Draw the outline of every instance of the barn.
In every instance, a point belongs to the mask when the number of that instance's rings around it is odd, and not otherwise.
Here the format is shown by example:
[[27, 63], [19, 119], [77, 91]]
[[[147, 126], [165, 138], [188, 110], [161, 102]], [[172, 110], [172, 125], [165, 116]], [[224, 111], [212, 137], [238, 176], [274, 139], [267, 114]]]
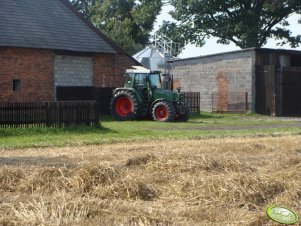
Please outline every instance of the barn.
[[[67, 0], [0, 0], [0, 101], [53, 101], [58, 99], [57, 92], [60, 88], [83, 87], [94, 87], [98, 88], [111, 87], [117, 87], [123, 85], [123, 79], [121, 75], [130, 66], [140, 64], [131, 57], [98, 30], [73, 8]], [[64, 94], [68, 96], [68, 92]]]
[[177, 60], [170, 62], [172, 66], [172, 71], [176, 85], [181, 87], [183, 91], [190, 92], [200, 92], [201, 99], [200, 104], [201, 110], [212, 111], [212, 110], [225, 111], [230, 111], [240, 106], [248, 111], [262, 114], [282, 116], [289, 115], [301, 115], [301, 51], [275, 49], [253, 48], [236, 51]]

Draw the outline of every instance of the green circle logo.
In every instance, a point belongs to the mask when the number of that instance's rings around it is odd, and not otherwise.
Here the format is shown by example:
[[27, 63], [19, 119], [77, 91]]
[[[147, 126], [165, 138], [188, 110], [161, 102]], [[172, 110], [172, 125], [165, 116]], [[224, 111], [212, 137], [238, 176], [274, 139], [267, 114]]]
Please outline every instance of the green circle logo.
[[267, 209], [267, 213], [268, 217], [275, 221], [279, 223], [290, 225], [291, 224], [295, 224], [298, 220], [298, 215], [292, 210], [288, 208], [284, 207], [272, 206]]

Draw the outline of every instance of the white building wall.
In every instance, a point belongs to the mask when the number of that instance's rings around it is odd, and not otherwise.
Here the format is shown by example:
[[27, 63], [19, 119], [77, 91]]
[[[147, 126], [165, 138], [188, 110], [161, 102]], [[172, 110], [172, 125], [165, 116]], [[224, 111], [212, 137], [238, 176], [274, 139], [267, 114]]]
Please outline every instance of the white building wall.
[[92, 86], [93, 84], [93, 74], [92, 61], [92, 57], [70, 56], [60, 55], [56, 55], [55, 57], [54, 64], [54, 68], [55, 86]]

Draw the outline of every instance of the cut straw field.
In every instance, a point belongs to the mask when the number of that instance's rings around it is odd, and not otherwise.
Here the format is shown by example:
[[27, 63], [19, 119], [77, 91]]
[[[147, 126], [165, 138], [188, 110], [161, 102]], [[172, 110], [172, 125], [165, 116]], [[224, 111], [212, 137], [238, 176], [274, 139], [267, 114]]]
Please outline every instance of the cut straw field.
[[199, 225], [278, 225], [269, 221], [265, 214], [266, 207], [273, 204], [288, 206], [301, 214], [301, 135], [279, 137], [202, 139], [198, 140], [163, 140], [151, 142], [126, 143], [55, 148], [51, 147], [27, 149], [0, 150], [0, 225], [73, 225]]

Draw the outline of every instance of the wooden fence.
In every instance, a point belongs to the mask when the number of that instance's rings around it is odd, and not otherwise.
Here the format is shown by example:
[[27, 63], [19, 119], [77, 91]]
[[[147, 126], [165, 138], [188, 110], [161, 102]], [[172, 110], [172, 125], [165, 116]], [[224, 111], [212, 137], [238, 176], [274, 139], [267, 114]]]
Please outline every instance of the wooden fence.
[[185, 95], [184, 100], [190, 107], [191, 112], [195, 112], [200, 113], [200, 92], [184, 92]]
[[222, 113], [225, 112], [240, 113], [244, 113], [248, 111], [248, 93], [244, 92], [229, 92], [227, 93], [212, 93], [212, 112], [218, 112]]
[[87, 125], [91, 126], [99, 124], [99, 116], [97, 104], [96, 102], [88, 101], [77, 102], [61, 101], [55, 102], [0, 102], [0, 127], [4, 128], [9, 127], [28, 127], [32, 126], [41, 127], [63, 127], [71, 125]]

